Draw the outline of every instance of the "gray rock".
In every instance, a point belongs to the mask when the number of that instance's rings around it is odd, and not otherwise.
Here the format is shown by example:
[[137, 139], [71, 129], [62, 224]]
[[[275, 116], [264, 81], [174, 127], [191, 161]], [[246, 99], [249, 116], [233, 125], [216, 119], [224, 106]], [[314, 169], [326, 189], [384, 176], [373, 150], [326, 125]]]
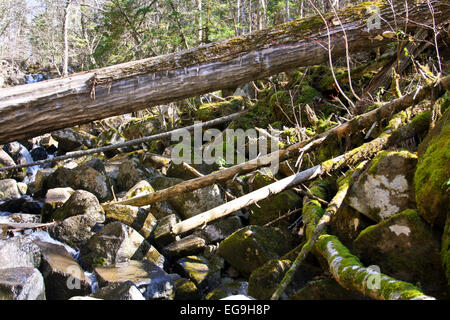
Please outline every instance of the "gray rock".
[[63, 205], [70, 197], [70, 196], [76, 191], [69, 187], [64, 188], [57, 188], [49, 189], [46, 194], [45, 198], [45, 202], [42, 211], [43, 215], [49, 217], [53, 214], [55, 210], [63, 206]]
[[12, 179], [2, 179], [4, 180], [0, 180], [0, 200], [13, 199], [17, 199], [21, 197], [21, 194], [18, 187], [17, 182], [16, 180]]
[[241, 219], [237, 216], [230, 216], [232, 217], [227, 217], [213, 222], [208, 224], [203, 228], [194, 232], [195, 234], [204, 239], [205, 239], [206, 243], [211, 243], [218, 242], [223, 240], [234, 232], [243, 227]]
[[104, 212], [97, 199], [93, 194], [83, 190], [76, 190], [61, 208], [57, 209], [52, 216], [53, 219], [62, 220], [60, 223], [49, 229], [50, 234], [55, 238], [73, 247], [81, 248], [94, 233], [97, 225], [105, 221]]
[[83, 270], [79, 265], [67, 251], [64, 247], [52, 243], [37, 241], [37, 245], [41, 248], [42, 256], [41, 264], [39, 268], [44, 278], [47, 299], [52, 300], [66, 300], [74, 296], [91, 294], [91, 283], [90, 279], [86, 277]]
[[155, 172], [138, 164], [137, 160], [131, 159], [133, 160], [127, 160], [122, 163], [119, 168], [119, 172], [117, 178], [117, 186], [120, 191], [127, 191], [141, 181], [148, 179], [155, 175]]
[[113, 283], [105, 287], [101, 288], [96, 292], [91, 295], [94, 298], [105, 300], [146, 300], [142, 294], [136, 286], [130, 281], [127, 281], [122, 283]]
[[202, 253], [206, 245], [206, 243], [204, 239], [194, 235], [190, 235], [181, 239], [170, 244], [162, 249], [162, 254], [171, 260], [175, 260], [180, 258], [197, 254]]
[[[10, 155], [0, 148], [0, 167], [12, 166], [16, 165], [15, 164], [14, 160], [10, 157]], [[6, 179], [11, 177], [11, 171], [0, 171], [0, 179]]]
[[140, 291], [143, 291], [145, 299], [168, 299], [173, 298], [174, 291], [172, 279], [165, 271], [153, 263], [147, 260], [139, 261], [131, 260], [127, 262], [105, 267], [96, 267], [94, 270], [98, 280], [100, 287], [106, 286], [112, 283], [120, 283], [130, 281], [138, 287]]
[[[192, 191], [193, 192], [182, 193], [173, 197], [168, 200], [182, 217], [186, 219], [216, 207], [224, 203], [224, 196], [218, 186], [215, 184], [203, 188]], [[182, 182], [183, 180], [175, 178], [161, 177], [157, 177], [151, 181], [151, 185], [157, 190], [164, 189]]]
[[200, 291], [205, 292], [209, 291], [216, 287], [220, 285], [220, 267], [216, 264], [211, 262], [204, 257], [200, 256], [189, 256], [184, 258], [177, 260], [176, 265], [179, 270], [180, 274], [188, 278], [193, 281]]
[[277, 259], [291, 250], [295, 245], [292, 235], [286, 232], [281, 229], [251, 225], [246, 227], [242, 228], [235, 232], [220, 243], [218, 253], [233, 267], [245, 275], [249, 275], [253, 270], [261, 266], [271, 259]]
[[150, 237], [157, 224], [156, 218], [149, 212], [147, 208], [133, 206], [114, 204], [103, 205], [106, 215], [106, 219], [119, 221], [135, 229], [146, 239]]
[[415, 208], [414, 183], [414, 174], [417, 163], [417, 156], [414, 155], [407, 151], [394, 152], [390, 151], [381, 151], [372, 161], [370, 165], [358, 178], [350, 189], [346, 201], [350, 206], [377, 222], [384, 220], [397, 213], [407, 209]]
[[112, 199], [112, 193], [111, 193], [109, 181], [106, 176], [94, 169], [86, 165], [80, 165], [72, 169], [61, 167], [47, 177], [42, 184], [42, 188], [46, 191], [51, 188], [64, 187], [70, 187], [76, 190], [85, 190], [94, 194], [99, 200], [104, 201]]
[[52, 217], [56, 220], [63, 220], [70, 217], [82, 215], [96, 222], [103, 222], [105, 219], [105, 214], [103, 209], [95, 195], [87, 191], [83, 190], [77, 190], [71, 194], [71, 196], [64, 203], [62, 207], [56, 210]]
[[35, 268], [39, 267], [41, 260], [41, 251], [39, 247], [35, 244], [32, 236], [18, 236], [3, 240], [0, 240], [0, 268], [7, 268], [28, 267]]
[[58, 147], [61, 151], [66, 152], [74, 150], [84, 145], [89, 148], [94, 147], [95, 143], [95, 136], [89, 134], [81, 130], [75, 130], [71, 128], [64, 128], [66, 129], [59, 130], [51, 133], [51, 137], [58, 142]]
[[171, 214], [160, 219], [159, 223], [155, 228], [153, 234], [153, 238], [157, 248], [162, 248], [175, 241], [176, 237], [170, 232], [172, 227], [173, 226], [180, 221], [179, 217], [175, 214]]
[[136, 260], [140, 260], [145, 257], [162, 268], [165, 261], [164, 257], [154, 248], [134, 229], [120, 222], [116, 221], [108, 224], [100, 231], [90, 238], [86, 244], [81, 250], [80, 255], [80, 259], [83, 265], [89, 269], [96, 265], [104, 266], [118, 263], [125, 262], [131, 259]]
[[28, 267], [16, 267], [12, 268], [6, 268], [0, 269], [0, 300], [45, 300], [45, 287], [43, 278], [41, 274], [36, 268]]
[[133, 197], [140, 196], [154, 192], [153, 188], [148, 181], [144, 180], [141, 180], [128, 190], [122, 200], [129, 199]]

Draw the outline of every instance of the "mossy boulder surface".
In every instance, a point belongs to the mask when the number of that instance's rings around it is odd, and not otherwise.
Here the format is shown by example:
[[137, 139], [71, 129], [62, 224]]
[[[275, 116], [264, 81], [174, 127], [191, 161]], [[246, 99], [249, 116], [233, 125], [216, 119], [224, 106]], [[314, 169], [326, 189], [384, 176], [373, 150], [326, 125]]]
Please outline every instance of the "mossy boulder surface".
[[[252, 272], [249, 279], [249, 295], [257, 299], [268, 300], [273, 294], [278, 287], [280, 283], [292, 264], [291, 260], [271, 260], [266, 263]], [[307, 282], [320, 274], [321, 270], [318, 268], [310, 265], [306, 263], [302, 263], [296, 271], [293, 279], [284, 292], [288, 297], [304, 286]]]
[[445, 223], [450, 205], [450, 187], [449, 183], [450, 179], [450, 107], [445, 112], [434, 128], [428, 134], [422, 143], [418, 146], [418, 152], [419, 158], [416, 172], [414, 177], [415, 195], [418, 210], [422, 217], [428, 222], [439, 227], [443, 227]]
[[242, 228], [235, 232], [220, 243], [218, 253], [233, 267], [244, 275], [249, 276], [251, 272], [265, 263], [270, 260], [279, 258], [293, 248], [294, 244], [291, 235], [277, 228], [265, 227], [255, 225], [252, 225]]
[[376, 222], [384, 220], [399, 212], [409, 209], [415, 208], [414, 185], [414, 173], [417, 163], [417, 156], [407, 151], [380, 151], [371, 162], [369, 166], [358, 178], [354, 183], [350, 190], [346, 201], [351, 207], [365, 215], [369, 218]]
[[357, 292], [348, 290], [344, 288], [340, 285], [332, 278], [325, 279], [315, 280], [308, 283], [305, 287], [300, 290], [294, 295], [289, 298], [295, 300], [360, 300], [365, 299], [364, 296]]
[[365, 265], [375, 265], [379, 267], [381, 272], [400, 280], [406, 281], [421, 287], [425, 293], [435, 297], [445, 297], [446, 293], [444, 272], [441, 264], [440, 247], [440, 234], [430, 227], [421, 217], [416, 210], [409, 209], [395, 215], [386, 220], [364, 230], [354, 242], [354, 251]]
[[[258, 202], [259, 203], [250, 206], [251, 211], [250, 220], [250, 224], [257, 225], [263, 225], [279, 217], [287, 212], [296, 208], [301, 205], [302, 198], [292, 190], [285, 190], [285, 191], [271, 196]], [[268, 175], [258, 172], [254, 178], [252, 185], [253, 190], [259, 189], [276, 181], [274, 178]], [[277, 224], [280, 226], [285, 226], [289, 223], [286, 219]]]
[[240, 96], [236, 96], [229, 100], [225, 101], [218, 102], [212, 103], [207, 103], [200, 105], [196, 112], [196, 118], [201, 121], [208, 121], [234, 113], [238, 112], [243, 110], [244, 106], [246, 105], [245, 98]]

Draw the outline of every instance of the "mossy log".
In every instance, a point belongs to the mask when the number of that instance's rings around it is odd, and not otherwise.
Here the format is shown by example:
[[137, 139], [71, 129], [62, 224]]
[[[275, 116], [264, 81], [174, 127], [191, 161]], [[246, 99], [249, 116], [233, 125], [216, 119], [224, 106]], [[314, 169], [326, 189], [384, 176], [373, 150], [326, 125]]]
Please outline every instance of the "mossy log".
[[[336, 194], [330, 202], [327, 208], [323, 214], [320, 212], [321, 206], [317, 200], [311, 198], [311, 201], [316, 203], [312, 207], [307, 205], [303, 205], [303, 219], [306, 223], [306, 235], [307, 241], [303, 246], [300, 252], [284, 276], [278, 287], [271, 297], [271, 300], [278, 300], [292, 280], [296, 271], [301, 264], [315, 245], [320, 235], [326, 234], [328, 224], [341, 206], [346, 196], [348, 191], [357, 175], [365, 165], [366, 161], [362, 161], [357, 167], [355, 171], [351, 170], [347, 172], [345, 176], [341, 178], [338, 184], [338, 190]], [[313, 210], [312, 217], [308, 211]], [[314, 209], [320, 207], [319, 211]]]
[[[68, 77], [0, 90], [0, 144], [28, 138], [52, 131], [146, 108], [153, 105], [158, 105], [244, 83], [298, 67], [322, 63], [328, 60], [328, 29], [331, 34], [332, 55], [336, 58], [346, 54], [343, 30], [345, 30], [350, 52], [354, 53], [386, 45], [394, 39], [383, 36], [383, 32], [391, 31], [391, 25], [407, 26], [407, 32], [415, 32], [419, 29], [426, 28], [434, 22], [439, 26], [450, 14], [450, 8], [445, 2], [434, 0], [423, 2], [410, 0], [393, 3], [388, 1], [365, 2], [340, 11], [338, 20], [333, 13], [324, 16], [328, 28], [320, 16], [316, 16], [298, 20], [224, 41], [204, 45], [197, 48], [75, 74]], [[367, 28], [374, 19], [380, 22], [379, 27]], [[434, 7], [434, 15], [430, 12], [429, 3]]]
[[118, 202], [122, 204], [137, 206], [144, 206], [155, 202], [162, 201], [184, 192], [189, 192], [219, 182], [229, 180], [238, 175], [252, 171], [260, 167], [267, 166], [276, 161], [280, 162], [286, 159], [297, 155], [301, 152], [307, 153], [317, 148], [329, 143], [335, 143], [336, 137], [341, 138], [371, 127], [373, 123], [389, 117], [433, 95], [437, 97], [443, 94], [446, 89], [450, 89], [450, 75], [438, 81], [439, 83], [431, 84], [401, 98], [392, 101], [376, 109], [356, 117], [345, 123], [331, 129], [308, 140], [294, 144], [286, 148], [223, 170], [218, 171], [208, 175], [182, 182], [174, 186], [148, 194]]
[[324, 234], [319, 237], [315, 247], [320, 254], [326, 259], [330, 267], [330, 271], [338, 283], [345, 288], [349, 290], [355, 290], [373, 299], [382, 300], [434, 300], [434, 298], [426, 295], [418, 288], [410, 283], [397, 280], [381, 273], [373, 269], [364, 267], [357, 257], [353, 255], [349, 251], [335, 236]]

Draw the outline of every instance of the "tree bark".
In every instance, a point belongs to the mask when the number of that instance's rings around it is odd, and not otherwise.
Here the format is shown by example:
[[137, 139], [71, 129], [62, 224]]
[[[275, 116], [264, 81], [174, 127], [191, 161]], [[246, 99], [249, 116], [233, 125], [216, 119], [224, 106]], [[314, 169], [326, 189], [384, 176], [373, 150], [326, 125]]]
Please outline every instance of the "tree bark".
[[[306, 19], [302, 19], [231, 39], [172, 54], [135, 61], [73, 75], [63, 79], [57, 79], [0, 90], [0, 144], [28, 138], [52, 131], [146, 108], [217, 90], [245, 83], [297, 67], [322, 63], [328, 60], [328, 52], [323, 44], [329, 40], [322, 17], [316, 16]], [[339, 15], [347, 35], [350, 52], [354, 53], [385, 45], [393, 39], [382, 37], [383, 31], [389, 31], [394, 20], [394, 14], [391, 6], [386, 2], [365, 3], [340, 11]], [[408, 32], [414, 32], [431, 23], [432, 17], [427, 4], [410, 0], [393, 5], [395, 10], [395, 21], [402, 26], [408, 21]], [[325, 16], [332, 39], [332, 57], [345, 56], [345, 48], [342, 26], [333, 22], [334, 13]], [[450, 14], [450, 7], [441, 1], [430, 1], [434, 7], [436, 24], [443, 23]], [[368, 4], [379, 8], [380, 28], [368, 30], [367, 23], [374, 14], [367, 11]]]
[[[140, 196], [119, 202], [119, 204], [124, 204], [138, 206], [144, 206], [156, 202], [165, 200], [171, 197], [184, 192], [189, 192], [218, 182], [222, 182], [233, 178], [234, 176], [252, 171], [260, 167], [269, 165], [274, 161], [282, 161], [299, 153], [299, 151], [308, 152], [315, 148], [331, 141], [335, 141], [336, 137], [340, 138], [371, 127], [374, 122], [382, 120], [411, 106], [434, 94], [435, 97], [439, 97], [445, 90], [450, 89], [450, 75], [441, 80], [439, 85], [432, 84], [406, 96], [392, 101], [383, 106], [352, 119], [352, 120], [331, 129], [308, 140], [299, 142], [286, 148], [229, 168], [215, 172], [205, 176], [185, 181], [171, 187], [148, 194]], [[434, 87], [439, 92], [433, 92]]]

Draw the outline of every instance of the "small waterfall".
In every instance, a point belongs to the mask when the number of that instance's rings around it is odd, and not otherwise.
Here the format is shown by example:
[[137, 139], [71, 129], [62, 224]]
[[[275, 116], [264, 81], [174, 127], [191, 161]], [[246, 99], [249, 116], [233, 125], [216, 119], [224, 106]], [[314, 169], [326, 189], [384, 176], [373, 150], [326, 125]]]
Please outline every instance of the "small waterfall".
[[[27, 174], [23, 182], [27, 184], [33, 183], [35, 181], [35, 177], [39, 167], [40, 166], [36, 165], [27, 168]], [[33, 158], [32, 158], [30, 153], [22, 144], [19, 153], [26, 159], [26, 163], [29, 163], [34, 162]]]

